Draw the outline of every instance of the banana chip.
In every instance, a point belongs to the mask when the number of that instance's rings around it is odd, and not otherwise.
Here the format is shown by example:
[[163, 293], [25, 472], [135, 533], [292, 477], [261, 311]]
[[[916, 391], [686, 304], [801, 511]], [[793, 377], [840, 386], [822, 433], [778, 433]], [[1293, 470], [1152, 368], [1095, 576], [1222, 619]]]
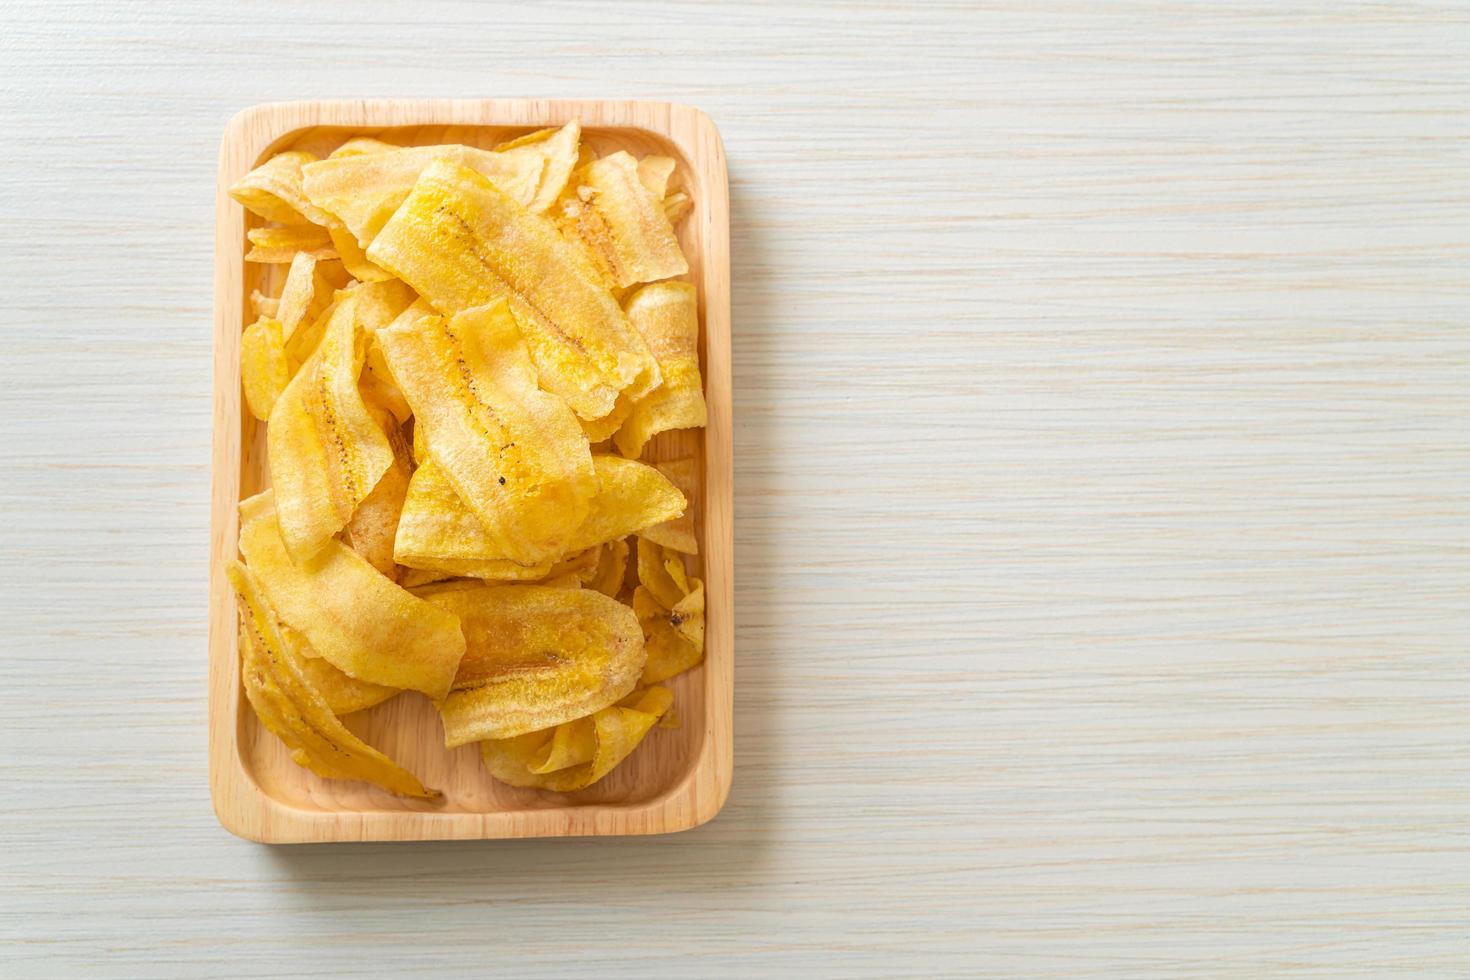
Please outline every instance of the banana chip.
[[385, 152], [402, 149], [399, 145], [388, 143], [372, 137], [355, 137], [348, 140], [328, 155], [328, 159], [335, 159], [352, 156]]
[[292, 262], [298, 252], [305, 252], [317, 259], [337, 259], [338, 255], [326, 229], [311, 225], [292, 225], [288, 226], [255, 228], [246, 233], [253, 247], [244, 257], [245, 261], [266, 264], [286, 264]]
[[[480, 523], [433, 462], [423, 464], [414, 472], [398, 527], [394, 556], [399, 564], [485, 578], [507, 580], [531, 580], [568, 570], [563, 567], [552, 570], [546, 564], [522, 564], [501, 550], [498, 540]], [[586, 519], [565, 541], [562, 553], [582, 552], [660, 522], [684, 510], [684, 497], [665, 477], [647, 464], [614, 456], [593, 456], [599, 490], [590, 500]]]
[[330, 217], [315, 207], [303, 193], [303, 166], [316, 160], [313, 154], [297, 151], [290, 151], [277, 154], [263, 164], [248, 173], [229, 190], [230, 196], [245, 207], [266, 220], [288, 225], [311, 223], [322, 225], [331, 224]]
[[632, 398], [650, 391], [661, 380], [654, 357], [605, 286], [586, 252], [563, 239], [549, 219], [532, 213], [482, 175], [445, 159], [428, 165], [411, 193], [367, 249], [370, 260], [407, 282], [440, 312], [453, 313], [506, 299], [523, 332], [543, 388], [561, 397], [581, 419], [600, 419], [613, 410], [618, 393], [628, 388]]
[[282, 333], [282, 326], [277, 320], [261, 318], [246, 328], [241, 337], [240, 360], [242, 386], [248, 408], [254, 417], [263, 421], [269, 418], [270, 411], [285, 389], [289, 380], [289, 370]]
[[391, 279], [391, 274], [377, 267], [370, 261], [352, 233], [345, 228], [331, 227], [328, 231], [331, 242], [348, 272], [356, 279], [362, 282], [373, 282]]
[[689, 269], [670, 222], [661, 205], [661, 195], [654, 196], [641, 178], [639, 164], [631, 155], [621, 151], [599, 159], [582, 171], [575, 196], [563, 197], [561, 222], [566, 230], [583, 241], [609, 281], [621, 288], [685, 274]]
[[339, 283], [331, 272], [332, 263], [319, 260], [308, 252], [299, 252], [293, 258], [278, 303], [276, 317], [282, 324], [284, 338], [289, 341], [303, 321], [313, 321], [331, 304], [334, 292]]
[[412, 290], [400, 280], [390, 279], [362, 283], [352, 288], [357, 298], [357, 317], [364, 331], [370, 335], [375, 335], [380, 330], [395, 322], [397, 318], [414, 303], [416, 297]]
[[373, 566], [339, 541], [330, 540], [318, 555], [299, 566], [290, 558], [280, 533], [270, 492], [243, 505], [240, 551], [281, 620], [303, 635], [320, 656], [355, 679], [396, 688], [418, 690], [437, 700], [447, 694], [466, 648], [457, 617], [410, 594], [377, 571]]
[[341, 529], [395, 460], [389, 440], [366, 407], [357, 384], [366, 344], [356, 318], [357, 296], [351, 292], [336, 307], [318, 350], [295, 376], [271, 410], [267, 435], [267, 450], [281, 531], [291, 553], [299, 562], [308, 559]]
[[257, 317], [275, 318], [279, 308], [279, 298], [267, 296], [258, 289], [252, 289], [249, 300], [252, 311]]
[[619, 596], [624, 584], [630, 548], [625, 538], [606, 543], [599, 551], [599, 559], [593, 577], [586, 582], [587, 586], [611, 597]]
[[[638, 532], [641, 537], [669, 549], [689, 554], [697, 554], [698, 548], [693, 515], [689, 507], [681, 515], [665, 522], [645, 528]], [[693, 456], [653, 464], [687, 499], [691, 499], [697, 484], [697, 462]]]
[[482, 761], [495, 778], [512, 786], [539, 788], [556, 792], [573, 792], [595, 784], [631, 754], [672, 705], [672, 693], [660, 686], [634, 693], [616, 705], [598, 711], [591, 716], [566, 723], [550, 731], [539, 731], [508, 739], [481, 742]]
[[394, 559], [394, 545], [399, 518], [404, 504], [412, 470], [412, 460], [409, 448], [396, 422], [386, 410], [373, 414], [387, 437], [393, 453], [393, 461], [373, 489], [356, 508], [343, 531], [345, 542], [386, 577], [397, 580], [398, 567]]
[[644, 157], [637, 162], [637, 173], [639, 179], [655, 201], [661, 201], [666, 197], [669, 181], [675, 171], [676, 163], [672, 157], [651, 155]]
[[574, 120], [559, 129], [549, 128], [525, 135], [496, 147], [496, 152], [514, 158], [527, 157], [540, 162], [540, 178], [536, 191], [527, 205], [529, 211], [542, 212], [548, 209], [561, 195], [578, 160], [580, 141], [580, 123]]
[[239, 600], [242, 623], [240, 641], [243, 687], [259, 721], [285, 743], [296, 762], [327, 778], [368, 780], [396, 794], [436, 800], [441, 796], [380, 752], [358, 739], [340, 723], [326, 700], [312, 686], [300, 667], [301, 660], [289, 653], [276, 616], [254, 574], [238, 562], [230, 562], [226, 571]]
[[644, 665], [643, 635], [631, 609], [595, 591], [535, 585], [513, 585], [438, 592], [426, 600], [459, 618], [467, 648], [450, 692], [440, 707], [448, 748], [487, 738], [506, 738], [566, 722], [613, 704], [632, 690]]
[[531, 565], [567, 552], [568, 539], [585, 518], [598, 481], [586, 439], [566, 404], [537, 388], [536, 374], [510, 311], [504, 303], [466, 311], [450, 319], [434, 316], [380, 330], [377, 337], [392, 373], [415, 415], [415, 434], [422, 437], [435, 464], [496, 545], [493, 556]]
[[683, 192], [676, 192], [664, 198], [662, 206], [666, 216], [672, 225], [676, 225], [686, 217], [692, 209], [693, 203], [689, 195]]
[[303, 189], [313, 204], [335, 217], [355, 236], [360, 246], [366, 250], [414, 187], [421, 174], [435, 160], [446, 160], [477, 172], [523, 206], [535, 200], [545, 163], [540, 153], [519, 154], [501, 153], [456, 145], [397, 148], [389, 151], [338, 156], [304, 166]]
[[627, 306], [629, 318], [644, 337], [657, 358], [663, 381], [662, 386], [634, 402], [627, 420], [614, 438], [620, 452], [629, 457], [638, 457], [651, 437], [666, 430], [705, 427], [707, 414], [700, 373], [697, 346], [699, 329], [695, 286], [682, 281], [646, 285], [630, 298]]
[[309, 685], [326, 701], [333, 714], [339, 717], [377, 705], [400, 693], [398, 689], [358, 680], [343, 672], [321, 657], [307, 642], [303, 636], [282, 623], [278, 623], [285, 645], [285, 650], [293, 659]]

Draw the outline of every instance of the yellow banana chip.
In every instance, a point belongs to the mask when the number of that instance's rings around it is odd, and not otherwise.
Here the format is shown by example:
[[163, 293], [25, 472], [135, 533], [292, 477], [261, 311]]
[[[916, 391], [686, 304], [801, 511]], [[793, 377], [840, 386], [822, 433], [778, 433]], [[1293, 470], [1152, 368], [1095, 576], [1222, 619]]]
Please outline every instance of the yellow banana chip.
[[252, 289], [250, 296], [250, 303], [252, 311], [258, 318], [264, 317], [275, 318], [279, 308], [279, 298], [267, 296], [258, 289]]
[[548, 128], [518, 138], [496, 147], [496, 152], [513, 158], [527, 157], [540, 163], [540, 178], [535, 193], [527, 204], [528, 210], [535, 212], [544, 212], [556, 201], [566, 186], [571, 173], [578, 161], [580, 142], [580, 123], [574, 120], [559, 129]]
[[240, 356], [242, 386], [248, 408], [254, 417], [263, 421], [269, 418], [270, 411], [286, 387], [289, 380], [289, 371], [281, 325], [277, 320], [261, 318], [246, 328], [241, 337]]
[[276, 317], [282, 324], [284, 338], [289, 341], [303, 322], [312, 322], [331, 304], [339, 276], [332, 275], [331, 268], [335, 263], [319, 260], [308, 252], [298, 252], [292, 259], [278, 304]]
[[652, 687], [590, 716], [547, 731], [532, 732], [515, 738], [481, 742], [482, 761], [494, 777], [512, 786], [539, 788], [556, 792], [574, 792], [596, 783], [631, 754], [672, 705], [672, 693], [661, 687]]
[[357, 317], [366, 334], [373, 335], [390, 324], [415, 302], [416, 297], [412, 290], [400, 280], [390, 279], [361, 283], [351, 288], [357, 298]]
[[644, 665], [643, 636], [632, 610], [595, 591], [534, 585], [513, 585], [438, 592], [426, 600], [458, 617], [467, 647], [450, 693], [440, 707], [448, 748], [487, 738], [507, 738], [584, 716], [616, 702], [631, 691]]
[[[641, 537], [669, 549], [689, 554], [697, 554], [698, 548], [692, 509], [687, 507], [681, 515], [665, 522], [645, 528], [638, 532]], [[693, 456], [653, 464], [688, 500], [692, 500], [697, 483], [697, 461]]]
[[393, 416], [384, 410], [373, 415], [388, 438], [394, 459], [373, 489], [356, 508], [343, 531], [345, 542], [386, 577], [397, 580], [398, 567], [394, 559], [394, 545], [399, 517], [403, 508], [412, 470], [411, 452]]
[[380, 330], [376, 336], [392, 373], [415, 415], [415, 436], [421, 436], [435, 464], [495, 544], [495, 556], [528, 565], [555, 558], [567, 550], [567, 541], [586, 516], [597, 482], [588, 444], [574, 416], [561, 400], [540, 390], [518, 328], [505, 303], [461, 312], [451, 319], [434, 316]]
[[699, 665], [703, 659], [702, 633], [703, 611], [703, 592], [701, 583], [698, 595], [701, 640], [697, 643], [681, 630], [685, 615], [693, 615], [692, 604], [686, 604], [684, 612], [678, 613], [661, 606], [644, 585], [636, 588], [633, 595], [633, 608], [644, 634], [647, 657], [640, 679], [641, 684], [660, 683]]
[[676, 163], [674, 159], [667, 156], [651, 155], [641, 158], [637, 163], [637, 172], [639, 180], [649, 192], [654, 201], [661, 201], [666, 197], [669, 181], [675, 171]]
[[676, 225], [686, 217], [692, 209], [693, 203], [689, 195], [683, 192], [676, 192], [664, 198], [662, 206], [666, 216], [672, 225]]
[[334, 216], [354, 235], [365, 250], [414, 187], [422, 172], [435, 160], [446, 160], [477, 172], [523, 206], [532, 203], [540, 184], [545, 161], [539, 153], [521, 154], [500, 153], [457, 145], [400, 148], [389, 151], [335, 157], [304, 166], [303, 188], [312, 203]]
[[645, 538], [639, 537], [637, 543], [637, 570], [639, 582], [664, 609], [672, 609], [689, 593], [689, 585], [680, 554], [671, 551], [667, 551]]
[[341, 227], [332, 227], [328, 229], [331, 242], [348, 272], [356, 279], [362, 282], [372, 282], [392, 279], [390, 274], [374, 265], [367, 257], [365, 252], [350, 231]]
[[595, 161], [581, 172], [575, 196], [563, 197], [561, 222], [566, 230], [580, 238], [609, 280], [620, 288], [686, 274], [688, 266], [661, 203], [662, 195], [654, 196], [640, 177], [639, 163], [627, 153], [620, 151]]
[[[528, 580], [563, 572], [565, 568], [551, 570], [544, 564], [522, 564], [502, 551], [498, 540], [486, 530], [447, 481], [437, 463], [423, 463], [414, 474], [400, 520], [394, 555], [399, 563], [413, 567], [437, 569], [489, 579]], [[589, 503], [586, 519], [564, 542], [563, 553], [581, 553], [682, 512], [686, 504], [680, 492], [652, 466], [615, 456], [593, 456], [593, 462], [599, 489]]]
[[581, 420], [582, 427], [590, 442], [596, 444], [611, 438], [622, 426], [631, 412], [633, 403], [626, 393], [620, 393], [611, 412], [602, 418], [595, 420]]
[[627, 308], [630, 319], [654, 351], [663, 380], [662, 386], [634, 402], [627, 420], [614, 438], [620, 452], [629, 457], [638, 457], [650, 438], [658, 433], [674, 429], [704, 427], [708, 418], [700, 373], [697, 347], [699, 331], [695, 286], [682, 282], [665, 282], [643, 287], [629, 299]]
[[[526, 565], [502, 557], [486, 557], [485, 552], [494, 548], [491, 538], [477, 517], [462, 501], [440, 469], [431, 461], [424, 461], [413, 473], [399, 519], [394, 546], [394, 557], [398, 564], [444, 577], [469, 576], [491, 581], [530, 581], [540, 579], [551, 573], [553, 563], [548, 561]], [[416, 575], [413, 580], [424, 581]]]
[[299, 565], [287, 553], [273, 509], [270, 490], [258, 501], [252, 499], [240, 541], [240, 551], [281, 620], [299, 632], [324, 659], [356, 679], [396, 688], [418, 690], [437, 700], [447, 694], [466, 648], [457, 617], [404, 591], [340, 541], [332, 540], [313, 558]]
[[314, 154], [298, 151], [290, 151], [277, 154], [260, 166], [251, 171], [229, 189], [230, 196], [245, 207], [266, 220], [288, 225], [310, 223], [326, 225], [331, 223], [329, 216], [312, 205], [303, 192], [303, 166], [316, 160]]
[[253, 571], [236, 561], [227, 565], [227, 574], [238, 596], [242, 621], [240, 649], [244, 690], [260, 722], [286, 744], [296, 762], [327, 778], [367, 780], [400, 795], [436, 800], [441, 794], [427, 788], [413, 775], [348, 731], [337, 719], [328, 702], [312, 686], [300, 667], [301, 660], [288, 653], [277, 617]]
[[585, 250], [563, 239], [549, 219], [532, 213], [482, 175], [445, 159], [427, 166], [413, 189], [367, 250], [370, 260], [404, 280], [437, 309], [449, 314], [506, 299], [520, 326], [544, 389], [562, 398], [581, 419], [600, 419], [612, 411], [619, 392], [629, 388], [633, 398], [651, 389], [660, 381], [656, 360], [603, 283]]
[[375, 153], [379, 153], [402, 149], [399, 145], [388, 143], [372, 137], [355, 137], [348, 140], [330, 154], [327, 159], [337, 159], [343, 157]]
[[278, 623], [285, 645], [285, 650], [293, 659], [309, 685], [325, 700], [334, 715], [340, 716], [369, 708], [383, 702], [400, 693], [398, 689], [358, 680], [343, 672], [321, 657], [309, 644], [302, 635], [282, 623]]
[[624, 584], [630, 548], [625, 538], [606, 543], [599, 551], [599, 558], [593, 577], [586, 582], [587, 586], [611, 597], [616, 597], [622, 590]]
[[356, 320], [356, 296], [349, 292], [335, 309], [318, 349], [290, 382], [270, 412], [267, 434], [267, 449], [277, 512], [284, 538], [293, 557], [305, 562], [341, 529], [393, 462], [393, 451], [386, 436], [368, 411], [357, 384], [365, 349], [365, 338]]
[[244, 257], [245, 261], [266, 264], [286, 264], [292, 262], [298, 252], [305, 252], [317, 259], [337, 259], [338, 255], [326, 229], [311, 225], [292, 225], [257, 228], [246, 233], [253, 247]]

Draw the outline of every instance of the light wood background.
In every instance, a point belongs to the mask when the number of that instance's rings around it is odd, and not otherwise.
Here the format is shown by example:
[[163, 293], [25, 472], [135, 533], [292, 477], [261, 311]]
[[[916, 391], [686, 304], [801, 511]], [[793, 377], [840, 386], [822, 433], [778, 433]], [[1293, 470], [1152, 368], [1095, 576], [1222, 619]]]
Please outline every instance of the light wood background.
[[[0, 3], [0, 624], [0, 975], [358, 975], [430, 968], [439, 976], [1286, 975], [1465, 975], [1470, 958], [1470, 7], [1435, 3], [568, 3]], [[691, 834], [661, 839], [262, 848], [228, 837], [211, 816], [205, 774], [205, 645], [213, 174], [218, 137], [232, 112], [258, 100], [361, 95], [647, 97], [699, 104], [722, 126], [732, 176], [737, 482], [737, 689], [735, 790], [722, 816]]]

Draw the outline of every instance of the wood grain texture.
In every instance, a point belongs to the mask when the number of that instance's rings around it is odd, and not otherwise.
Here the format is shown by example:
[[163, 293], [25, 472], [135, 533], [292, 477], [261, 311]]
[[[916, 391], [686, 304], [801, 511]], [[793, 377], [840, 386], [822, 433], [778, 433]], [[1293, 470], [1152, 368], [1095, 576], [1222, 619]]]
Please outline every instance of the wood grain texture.
[[[269, 103], [244, 110], [230, 121], [221, 144], [216, 207], [214, 396], [210, 584], [210, 780], [213, 806], [223, 825], [245, 838], [268, 843], [591, 836], [669, 833], [691, 829], [713, 818], [729, 794], [732, 761], [733, 609], [730, 281], [727, 172], [718, 132], [708, 117], [694, 107], [629, 101], [463, 100], [458, 99]], [[699, 297], [701, 362], [709, 417], [705, 429], [658, 434], [642, 455], [651, 462], [694, 456], [701, 472], [691, 505], [700, 551], [687, 562], [706, 587], [705, 664], [670, 681], [680, 725], [651, 732], [633, 755], [592, 788], [570, 795], [513, 788], [490, 777], [474, 744], [446, 751], [439, 714], [427, 699], [409, 693], [345, 720], [350, 729], [444, 795], [433, 804], [399, 798], [365, 783], [320, 779], [294, 763], [284, 744], [260, 725], [241, 693], [236, 602], [222, 567], [237, 555], [239, 501], [268, 487], [264, 427], [243, 408], [239, 379], [240, 333], [250, 317], [246, 299], [254, 290], [279, 296], [281, 269], [243, 261], [246, 231], [265, 224], [228, 197], [229, 187], [275, 152], [304, 149], [323, 157], [353, 135], [375, 135], [402, 146], [459, 143], [487, 148], [534, 130], [581, 121], [583, 144], [604, 155], [622, 149], [640, 156], [659, 152], [676, 160], [675, 184], [697, 202], [677, 231]]]
[[[1, 471], [0, 972], [17, 976], [370, 974], [431, 967], [442, 976], [944, 976], [1464, 975], [1470, 883], [1470, 340], [1469, 15], [1458, 3], [1121, 3], [748, 4], [121, 4], [0, 2], [0, 211]], [[261, 100], [344, 97], [642, 97], [700, 105], [722, 129], [731, 173], [737, 556], [736, 772], [729, 804], [710, 825], [671, 838], [266, 848], [229, 838], [210, 814], [204, 753], [212, 199], [217, 140], [233, 112]]]

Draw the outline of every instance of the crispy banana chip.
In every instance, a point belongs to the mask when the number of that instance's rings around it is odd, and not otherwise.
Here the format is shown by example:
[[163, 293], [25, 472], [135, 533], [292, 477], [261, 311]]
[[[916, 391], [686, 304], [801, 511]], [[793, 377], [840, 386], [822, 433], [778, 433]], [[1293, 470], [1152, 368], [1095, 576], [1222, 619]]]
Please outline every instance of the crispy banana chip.
[[243, 684], [248, 698], [263, 726], [277, 735], [290, 750], [294, 761], [327, 778], [367, 780], [400, 795], [437, 800], [441, 794], [426, 788], [416, 777], [348, 731], [338, 720], [329, 703], [312, 686], [300, 667], [301, 660], [289, 653], [277, 617], [253, 571], [238, 562], [230, 562], [226, 572], [238, 596], [242, 621], [240, 650]]
[[334, 263], [321, 261], [309, 253], [300, 252], [292, 259], [278, 304], [276, 317], [282, 324], [284, 338], [289, 341], [303, 322], [312, 322], [331, 304], [335, 290], [339, 283], [330, 270]]
[[541, 579], [552, 572], [552, 561], [523, 564], [502, 557], [486, 557], [485, 552], [495, 547], [488, 533], [473, 512], [463, 502], [435, 462], [425, 461], [414, 471], [399, 519], [394, 546], [394, 558], [398, 564], [444, 577], [467, 576], [493, 581], [531, 581]]
[[268, 492], [259, 500], [242, 503], [242, 515], [251, 514], [241, 531], [240, 552], [283, 622], [297, 630], [324, 659], [356, 679], [390, 687], [417, 690], [439, 700], [447, 694], [466, 646], [457, 617], [404, 591], [340, 541], [332, 540], [312, 559], [298, 566], [285, 549]]
[[311, 204], [303, 192], [303, 166], [316, 160], [314, 155], [299, 151], [290, 151], [277, 154], [260, 166], [251, 171], [229, 189], [230, 196], [245, 207], [266, 220], [288, 225], [311, 223], [322, 225], [330, 224], [330, 217]]
[[661, 202], [661, 196], [652, 195], [641, 178], [638, 162], [626, 152], [620, 151], [597, 160], [581, 172], [576, 194], [562, 199], [562, 227], [581, 239], [610, 282], [621, 288], [681, 275], [689, 269]]
[[613, 437], [631, 413], [633, 402], [625, 393], [620, 393], [611, 412], [599, 420], [580, 420], [584, 431], [591, 443], [600, 443]]
[[[669, 549], [689, 554], [697, 554], [698, 548], [692, 508], [687, 507], [681, 515], [665, 522], [645, 528], [638, 532], [641, 537]], [[692, 501], [698, 478], [696, 459], [692, 456], [653, 464], [687, 499]]]
[[567, 541], [586, 516], [597, 482], [588, 445], [575, 417], [560, 399], [537, 389], [536, 374], [509, 308], [503, 303], [462, 312], [451, 319], [434, 316], [380, 330], [377, 337], [391, 371], [415, 415], [415, 434], [422, 437], [435, 464], [496, 545], [495, 556], [528, 565], [555, 558], [567, 550]]
[[281, 529], [293, 558], [305, 562], [341, 529], [394, 461], [393, 451], [386, 435], [368, 411], [357, 384], [366, 343], [356, 318], [357, 297], [350, 292], [337, 306], [318, 349], [287, 386], [270, 413], [267, 434], [268, 457]]
[[450, 693], [440, 706], [448, 748], [487, 738], [505, 738], [553, 726], [604, 708], [630, 693], [644, 665], [643, 636], [631, 609], [595, 591], [534, 585], [508, 585], [436, 593], [426, 600], [459, 618], [467, 647]]
[[298, 252], [305, 252], [317, 259], [336, 259], [338, 256], [326, 229], [311, 225], [293, 225], [289, 226], [256, 228], [246, 233], [253, 247], [244, 257], [244, 261], [268, 264], [286, 264], [292, 262]]
[[506, 299], [519, 323], [539, 372], [540, 387], [561, 397], [582, 419], [600, 419], [612, 411], [619, 392], [629, 388], [631, 398], [653, 389], [660, 379], [653, 355], [607, 289], [585, 250], [563, 239], [548, 219], [530, 212], [480, 174], [447, 160], [428, 165], [411, 193], [367, 250], [370, 259], [405, 281], [441, 312], [453, 313]]
[[385, 280], [363, 283], [351, 288], [357, 297], [357, 316], [362, 327], [367, 334], [374, 335], [380, 330], [395, 322], [398, 317], [413, 304], [416, 298], [412, 290], [400, 280], [390, 278]]
[[617, 597], [623, 588], [630, 549], [625, 538], [606, 543], [599, 551], [599, 560], [593, 577], [586, 582], [586, 586], [611, 597]]
[[328, 229], [331, 242], [348, 272], [356, 279], [362, 282], [373, 282], [391, 279], [391, 274], [377, 267], [370, 261], [352, 233], [344, 228], [334, 226]]
[[527, 204], [528, 210], [539, 213], [547, 210], [561, 195], [578, 160], [581, 134], [579, 121], [574, 120], [559, 129], [549, 128], [525, 135], [496, 147], [496, 152], [512, 157], [528, 157], [541, 162], [540, 179], [535, 193]]
[[662, 201], [667, 195], [669, 181], [675, 171], [676, 163], [673, 158], [666, 156], [650, 155], [638, 160], [637, 167], [639, 180], [649, 192], [654, 201]]
[[412, 459], [408, 444], [391, 413], [381, 410], [373, 415], [388, 438], [393, 454], [393, 461], [373, 489], [355, 509], [343, 532], [345, 542], [386, 577], [397, 580], [398, 567], [394, 559], [394, 545], [399, 518], [404, 504], [412, 470]]
[[252, 311], [258, 318], [264, 317], [275, 318], [279, 308], [279, 298], [267, 296], [258, 289], [252, 289], [249, 299]]
[[446, 160], [477, 172], [523, 206], [532, 203], [540, 184], [545, 161], [538, 153], [521, 154], [501, 153], [457, 145], [398, 148], [390, 151], [342, 156], [309, 164], [303, 168], [305, 193], [315, 205], [337, 218], [355, 236], [360, 246], [366, 249], [415, 186], [417, 179], [434, 160]]
[[707, 420], [697, 349], [699, 329], [695, 286], [682, 282], [665, 282], [643, 287], [628, 300], [628, 315], [655, 353], [663, 379], [662, 386], [634, 402], [627, 420], [614, 438], [620, 452], [629, 457], [639, 457], [649, 439], [657, 433], [674, 429], [703, 427]]
[[678, 553], [664, 549], [645, 538], [639, 537], [637, 543], [637, 570], [639, 582], [662, 608], [671, 610], [688, 595], [691, 589], [682, 558]]
[[246, 328], [241, 337], [240, 358], [242, 387], [249, 410], [254, 417], [263, 421], [268, 419], [272, 408], [287, 386], [289, 379], [289, 370], [282, 333], [282, 326], [277, 320], [262, 318]]
[[[394, 555], [399, 564], [485, 578], [505, 580], [529, 580], [569, 570], [565, 565], [554, 569], [543, 563], [522, 564], [502, 551], [498, 539], [489, 533], [458, 495], [435, 462], [421, 464], [412, 477], [398, 528]], [[563, 553], [579, 553], [660, 522], [682, 511], [686, 505], [682, 494], [654, 468], [637, 461], [614, 456], [592, 456], [599, 489], [590, 502], [585, 520], [565, 541]]]
[[672, 693], [665, 688], [655, 686], [633, 694], [614, 705], [550, 731], [539, 731], [509, 739], [484, 741], [481, 745], [482, 761], [494, 777], [512, 786], [539, 788], [556, 792], [573, 792], [595, 784], [628, 757], [672, 706]]
[[692, 209], [693, 203], [688, 194], [681, 191], [671, 194], [664, 198], [662, 206], [666, 216], [672, 225], [676, 225], [686, 217]]
[[388, 143], [372, 137], [355, 137], [348, 140], [329, 154], [328, 159], [335, 159], [352, 156], [385, 152], [402, 149], [399, 145]]
[[[685, 615], [694, 615], [691, 603], [686, 605], [683, 612], [676, 613], [660, 605], [645, 587], [639, 586], [633, 593], [633, 608], [644, 634], [647, 657], [640, 679], [641, 684], [660, 683], [697, 666], [703, 661], [702, 630], [702, 610], [698, 613], [701, 623], [701, 641], [697, 643], [681, 630]], [[701, 584], [698, 594], [698, 602], [702, 605], [703, 593]]]
[[343, 672], [321, 657], [298, 632], [280, 622], [279, 626], [284, 639], [286, 652], [294, 658], [297, 666], [310, 686], [326, 701], [334, 715], [340, 716], [363, 710], [383, 702], [400, 693], [398, 689], [358, 680]]

